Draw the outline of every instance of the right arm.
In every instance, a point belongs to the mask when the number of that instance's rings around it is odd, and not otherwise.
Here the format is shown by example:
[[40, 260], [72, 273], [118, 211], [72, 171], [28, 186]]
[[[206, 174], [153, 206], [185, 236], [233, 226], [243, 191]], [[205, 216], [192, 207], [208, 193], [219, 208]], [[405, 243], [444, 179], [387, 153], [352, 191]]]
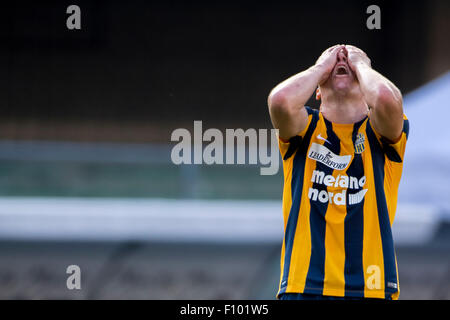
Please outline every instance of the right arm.
[[295, 75], [289, 78], [278, 85], [272, 90], [268, 98], [268, 104], [271, 120], [274, 128], [278, 129], [280, 138], [287, 140], [304, 130], [307, 125], [308, 115], [304, 106], [319, 84], [326, 81], [336, 62], [337, 53], [342, 46], [338, 45], [326, 50], [317, 61], [315, 65], [302, 72]]

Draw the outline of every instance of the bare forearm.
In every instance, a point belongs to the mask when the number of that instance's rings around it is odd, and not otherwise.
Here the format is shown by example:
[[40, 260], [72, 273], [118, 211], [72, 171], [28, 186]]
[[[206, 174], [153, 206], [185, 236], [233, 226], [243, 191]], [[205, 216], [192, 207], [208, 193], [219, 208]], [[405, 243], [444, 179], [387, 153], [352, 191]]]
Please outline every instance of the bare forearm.
[[356, 65], [356, 74], [365, 100], [371, 109], [370, 114], [371, 121], [377, 131], [382, 135], [392, 141], [396, 141], [401, 133], [403, 122], [403, 117], [402, 96], [400, 91], [393, 83], [366, 64], [361, 63]]
[[273, 89], [269, 95], [268, 100], [269, 113], [274, 127], [279, 130], [280, 137], [284, 139], [288, 139], [302, 131], [307, 126], [308, 118], [308, 114], [304, 106], [307, 101], [311, 96], [318, 85], [328, 77], [336, 62], [337, 52], [342, 45], [336, 45], [324, 51], [317, 61], [315, 65], [289, 78], [278, 85]]
[[323, 72], [320, 66], [315, 65], [291, 77], [277, 85], [271, 92], [268, 100], [269, 106], [283, 105], [289, 108], [302, 108], [304, 105], [311, 96], [317, 87], [319, 82], [323, 75]]
[[[400, 91], [392, 82], [363, 62], [356, 65], [356, 72], [362, 93], [368, 105], [373, 108], [384, 105], [386, 101], [391, 102], [389, 105], [394, 108], [400, 106], [402, 98]], [[395, 112], [400, 110], [391, 110]]]

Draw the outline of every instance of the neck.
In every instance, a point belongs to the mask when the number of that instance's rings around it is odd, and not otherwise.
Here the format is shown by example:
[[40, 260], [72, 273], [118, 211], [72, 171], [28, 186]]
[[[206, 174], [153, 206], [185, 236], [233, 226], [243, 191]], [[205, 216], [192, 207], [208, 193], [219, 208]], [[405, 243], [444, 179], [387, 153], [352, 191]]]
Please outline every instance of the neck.
[[366, 103], [362, 97], [354, 97], [334, 95], [323, 99], [320, 107], [320, 111], [327, 120], [334, 123], [344, 124], [348, 124], [355, 123], [361, 120], [368, 115], [368, 107]]

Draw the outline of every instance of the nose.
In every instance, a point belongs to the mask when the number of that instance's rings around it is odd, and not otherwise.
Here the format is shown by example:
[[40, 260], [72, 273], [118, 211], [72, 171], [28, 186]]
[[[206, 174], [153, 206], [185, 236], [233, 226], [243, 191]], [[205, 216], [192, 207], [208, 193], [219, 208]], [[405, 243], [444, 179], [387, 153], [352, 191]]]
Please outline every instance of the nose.
[[339, 51], [337, 57], [338, 62], [343, 62], [347, 63], [347, 56], [344, 50], [343, 49]]

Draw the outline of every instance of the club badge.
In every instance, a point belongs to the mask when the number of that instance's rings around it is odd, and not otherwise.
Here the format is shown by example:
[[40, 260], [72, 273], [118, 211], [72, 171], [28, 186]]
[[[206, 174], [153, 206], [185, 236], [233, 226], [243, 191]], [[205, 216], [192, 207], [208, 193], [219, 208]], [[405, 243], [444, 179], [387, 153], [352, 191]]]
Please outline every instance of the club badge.
[[364, 151], [365, 147], [365, 137], [363, 133], [358, 133], [356, 137], [355, 143], [354, 144], [354, 148], [355, 154], [360, 154]]

